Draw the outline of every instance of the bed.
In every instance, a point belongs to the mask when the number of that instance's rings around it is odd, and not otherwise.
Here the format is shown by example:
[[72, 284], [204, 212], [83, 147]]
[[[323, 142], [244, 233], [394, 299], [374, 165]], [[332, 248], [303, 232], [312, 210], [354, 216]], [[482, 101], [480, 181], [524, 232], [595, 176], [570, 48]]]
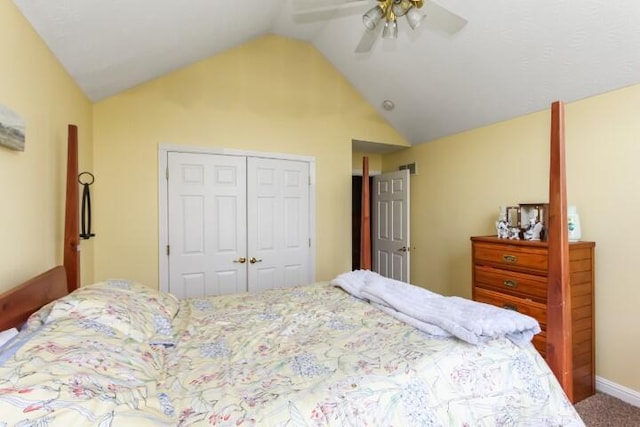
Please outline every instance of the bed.
[[503, 336], [473, 345], [454, 337], [429, 334], [416, 329], [328, 282], [264, 292], [182, 300], [127, 280], [112, 280], [81, 288], [44, 306], [29, 318], [22, 330], [0, 353], [0, 419], [8, 425], [257, 425], [261, 426], [336, 425], [468, 426], [523, 425], [583, 425], [548, 366], [529, 342], [521, 347]]
[[[469, 343], [441, 322], [422, 328], [393, 313], [397, 294], [366, 294], [368, 287], [354, 289], [341, 283], [339, 275], [334, 281], [259, 293], [179, 300], [170, 295], [127, 280], [111, 280], [77, 289], [78, 272], [77, 257], [67, 263], [66, 250], [75, 246], [73, 227], [65, 242], [65, 266], [59, 266], [0, 296], [0, 330], [18, 326], [21, 332], [0, 349], [0, 426], [126, 425], [175, 426], [189, 425], [334, 426], [499, 426], [584, 425], [567, 396], [564, 340], [570, 339], [570, 329], [549, 338], [551, 369], [527, 340], [516, 342], [509, 334], [499, 333]], [[549, 320], [563, 326], [566, 305], [550, 306]], [[563, 217], [554, 196], [550, 193], [550, 225]], [[550, 294], [550, 301], [562, 301], [562, 279]], [[563, 166], [554, 167], [554, 146], [552, 137], [552, 174], [563, 175]], [[409, 301], [418, 289], [406, 285]], [[406, 286], [384, 282], [395, 290]], [[550, 253], [555, 243], [550, 236]], [[432, 298], [422, 293], [416, 298]]]

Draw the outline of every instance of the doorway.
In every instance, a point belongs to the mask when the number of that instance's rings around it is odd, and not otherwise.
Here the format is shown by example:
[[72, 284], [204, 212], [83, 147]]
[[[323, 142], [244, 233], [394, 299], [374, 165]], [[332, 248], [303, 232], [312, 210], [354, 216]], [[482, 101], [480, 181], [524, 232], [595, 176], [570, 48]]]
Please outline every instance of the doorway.
[[[372, 265], [371, 270], [377, 272], [383, 276], [406, 282], [410, 280], [410, 209], [409, 205], [410, 193], [409, 170], [400, 170], [395, 172], [390, 172], [371, 176], [369, 185], [371, 189], [370, 206], [371, 217]], [[352, 179], [352, 270], [360, 269], [360, 240], [361, 236], [360, 227], [361, 214], [362, 176], [354, 175]]]
[[[352, 270], [356, 270], [360, 269], [360, 257], [361, 221], [362, 195], [362, 183], [363, 177], [355, 175], [352, 178]], [[373, 182], [373, 177], [369, 176], [369, 182], [370, 188], [372, 188]], [[373, 232], [373, 223], [370, 221], [371, 228], [370, 232]], [[370, 197], [370, 209], [372, 209], [371, 199]]]

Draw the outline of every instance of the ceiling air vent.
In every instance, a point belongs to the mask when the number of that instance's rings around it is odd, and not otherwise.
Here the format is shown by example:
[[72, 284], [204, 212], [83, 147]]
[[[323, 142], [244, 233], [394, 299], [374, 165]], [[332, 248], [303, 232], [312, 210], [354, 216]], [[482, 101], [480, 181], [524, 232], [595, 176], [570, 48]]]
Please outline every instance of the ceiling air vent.
[[410, 173], [410, 175], [414, 175], [417, 174], [417, 170], [416, 163], [414, 162], [412, 163], [406, 164], [404, 165], [400, 165], [398, 169], [401, 170], [408, 169]]

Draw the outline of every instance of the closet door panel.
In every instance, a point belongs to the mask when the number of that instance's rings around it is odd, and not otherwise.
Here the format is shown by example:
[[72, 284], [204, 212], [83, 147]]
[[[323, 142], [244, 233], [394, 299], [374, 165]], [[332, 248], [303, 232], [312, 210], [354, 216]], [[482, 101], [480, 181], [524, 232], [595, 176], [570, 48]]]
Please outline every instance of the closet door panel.
[[247, 276], [246, 263], [236, 262], [246, 255], [246, 159], [241, 157], [207, 154], [169, 152], [168, 157], [169, 177], [168, 181], [169, 261], [169, 291], [179, 297], [193, 297], [246, 291]]
[[248, 202], [248, 257], [250, 261], [248, 268], [248, 291], [256, 291], [275, 287], [290, 286], [307, 283], [308, 272], [309, 242], [309, 167], [307, 162], [260, 158], [249, 158], [247, 186]]
[[206, 294], [206, 290], [205, 275], [202, 273], [198, 273], [190, 274], [186, 273], [181, 276], [181, 282], [179, 285], [181, 289], [184, 293], [183, 297], [187, 298], [194, 297], [199, 297]]
[[239, 240], [241, 233], [239, 229], [241, 225], [237, 223], [238, 216], [241, 215], [238, 208], [238, 203], [240, 202], [236, 196], [217, 196], [215, 200], [216, 215], [210, 218], [211, 225], [216, 232], [217, 240], [214, 247], [217, 253], [232, 252], [237, 253], [243, 245]]
[[288, 287], [308, 283], [308, 271], [310, 247], [309, 216], [309, 168], [307, 163], [299, 162], [289, 162], [283, 165], [283, 214], [284, 234], [282, 251], [285, 259], [283, 270], [284, 285]]
[[256, 222], [257, 235], [255, 237], [255, 241], [256, 249], [264, 253], [276, 250], [276, 239], [275, 235], [276, 231], [274, 225], [277, 212], [277, 203], [276, 196], [266, 195], [260, 195], [255, 202], [257, 210], [256, 215], [249, 220]]
[[204, 209], [205, 207], [205, 198], [201, 195], [182, 195], [179, 200], [182, 203], [181, 210], [184, 220], [184, 233], [182, 241], [183, 246], [181, 250], [183, 254], [196, 255], [203, 255], [204, 251], [204, 232], [206, 227], [204, 223], [205, 215]]

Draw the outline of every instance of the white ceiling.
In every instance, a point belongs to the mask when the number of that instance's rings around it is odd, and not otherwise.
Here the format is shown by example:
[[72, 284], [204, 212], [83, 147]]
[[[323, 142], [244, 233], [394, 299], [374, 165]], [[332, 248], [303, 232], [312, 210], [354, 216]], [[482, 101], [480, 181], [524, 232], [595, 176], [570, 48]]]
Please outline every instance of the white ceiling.
[[[551, 102], [558, 99], [569, 102], [640, 82], [640, 1], [629, 0], [437, 0], [438, 4], [467, 19], [469, 23], [459, 32], [451, 36], [437, 30], [437, 23], [427, 21], [415, 31], [411, 31], [404, 19], [399, 20], [400, 33], [397, 40], [379, 40], [369, 54], [353, 53], [363, 31], [361, 13], [375, 4], [374, 0], [355, 13], [339, 12], [329, 19], [303, 22], [293, 17], [290, 0], [13, 0], [18, 7], [91, 100], [98, 101], [126, 89], [268, 33], [310, 41], [408, 141], [414, 144], [548, 108]], [[386, 99], [394, 101], [396, 109], [385, 111], [380, 104]]]

